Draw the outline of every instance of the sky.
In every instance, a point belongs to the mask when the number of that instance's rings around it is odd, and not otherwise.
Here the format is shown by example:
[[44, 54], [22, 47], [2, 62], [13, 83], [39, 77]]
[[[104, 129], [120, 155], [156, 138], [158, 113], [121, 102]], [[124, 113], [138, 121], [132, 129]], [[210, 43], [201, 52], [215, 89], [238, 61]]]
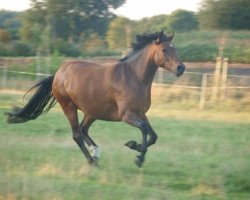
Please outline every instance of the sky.
[[[115, 14], [126, 17], [133, 20], [137, 20], [141, 19], [145, 17], [150, 17], [156, 15], [165, 14], [169, 14], [174, 11], [178, 9], [190, 10], [195, 12], [198, 11], [199, 5], [202, 0], [127, 0], [125, 4], [118, 9], [114, 11]], [[22, 11], [28, 9], [30, 4], [30, 0], [0, 0], [0, 10], [2, 9], [14, 11]]]

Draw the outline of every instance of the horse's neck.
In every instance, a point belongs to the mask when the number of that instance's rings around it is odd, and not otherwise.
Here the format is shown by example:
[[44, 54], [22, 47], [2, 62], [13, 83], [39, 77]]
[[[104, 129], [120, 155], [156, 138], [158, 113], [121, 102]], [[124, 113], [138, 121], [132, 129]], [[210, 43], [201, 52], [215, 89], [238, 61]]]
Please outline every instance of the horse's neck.
[[138, 79], [139, 80], [145, 84], [150, 85], [152, 84], [157, 68], [156, 64], [154, 62], [152, 54], [153, 53], [151, 49], [148, 47], [147, 47], [140, 52], [133, 58], [129, 59], [128, 63], [131, 69], [135, 74]]

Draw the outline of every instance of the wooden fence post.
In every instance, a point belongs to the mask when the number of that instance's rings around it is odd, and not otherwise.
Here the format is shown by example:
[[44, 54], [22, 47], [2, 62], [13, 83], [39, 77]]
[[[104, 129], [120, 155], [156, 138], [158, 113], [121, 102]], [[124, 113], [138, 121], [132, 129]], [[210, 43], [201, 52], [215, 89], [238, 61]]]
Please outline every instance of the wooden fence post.
[[221, 81], [220, 100], [224, 100], [226, 95], [226, 85], [227, 79], [228, 63], [228, 58], [224, 58], [223, 61], [222, 72]]
[[222, 59], [221, 57], [217, 57], [216, 61], [216, 65], [214, 79], [212, 94], [212, 100], [213, 100], [217, 99], [218, 95], [218, 91], [220, 78], [222, 63]]
[[131, 46], [131, 29], [130, 25], [127, 25], [125, 29], [126, 35], [126, 45], [127, 47], [126, 52], [127, 50], [126, 54], [127, 54], [130, 52]]
[[[37, 50], [36, 55], [36, 73], [39, 74], [41, 73], [41, 54], [40, 50]], [[40, 79], [39, 75], [36, 75], [36, 80], [38, 81]]]
[[51, 53], [49, 47], [46, 51], [45, 60], [45, 66], [46, 72], [44, 73], [49, 74], [51, 73]]
[[206, 92], [207, 80], [208, 74], [206, 73], [207, 74], [203, 74], [202, 79], [201, 91], [200, 95], [199, 108], [200, 110], [204, 109], [205, 103], [205, 101], [206, 97], [205, 99]]
[[158, 78], [157, 76], [158, 80], [158, 83], [163, 84], [164, 82], [164, 72], [163, 68], [160, 68], [159, 66], [158, 71]]

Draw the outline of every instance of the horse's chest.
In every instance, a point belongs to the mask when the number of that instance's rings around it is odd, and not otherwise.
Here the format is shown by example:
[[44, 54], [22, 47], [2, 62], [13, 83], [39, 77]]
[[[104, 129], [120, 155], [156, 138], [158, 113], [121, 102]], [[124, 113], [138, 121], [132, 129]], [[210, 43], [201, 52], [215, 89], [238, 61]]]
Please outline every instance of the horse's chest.
[[151, 103], [150, 92], [149, 90], [145, 89], [135, 89], [137, 88], [133, 89], [124, 94], [124, 101], [127, 101], [127, 105], [133, 109], [133, 110], [137, 110], [139, 112], [145, 113], [149, 108]]

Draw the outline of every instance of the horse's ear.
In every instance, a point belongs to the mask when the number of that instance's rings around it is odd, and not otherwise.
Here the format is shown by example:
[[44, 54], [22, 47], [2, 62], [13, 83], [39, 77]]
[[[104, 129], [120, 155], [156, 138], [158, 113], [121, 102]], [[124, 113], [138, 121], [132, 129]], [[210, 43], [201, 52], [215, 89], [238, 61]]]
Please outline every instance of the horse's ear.
[[174, 36], [174, 31], [171, 36], [168, 37], [168, 41], [170, 41], [171, 42]]
[[163, 39], [163, 35], [164, 35], [162, 30], [159, 34], [159, 35], [156, 42], [158, 44], [162, 43]]

